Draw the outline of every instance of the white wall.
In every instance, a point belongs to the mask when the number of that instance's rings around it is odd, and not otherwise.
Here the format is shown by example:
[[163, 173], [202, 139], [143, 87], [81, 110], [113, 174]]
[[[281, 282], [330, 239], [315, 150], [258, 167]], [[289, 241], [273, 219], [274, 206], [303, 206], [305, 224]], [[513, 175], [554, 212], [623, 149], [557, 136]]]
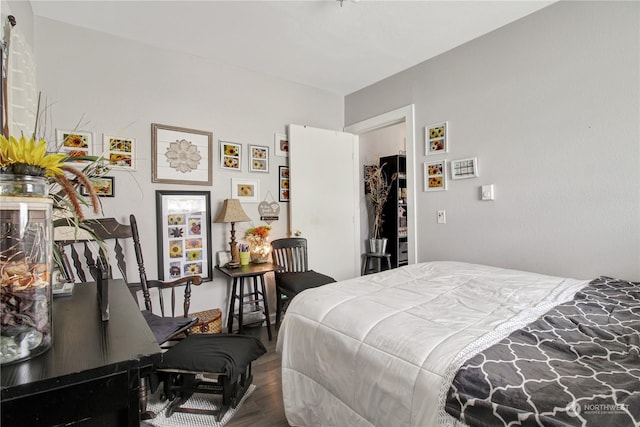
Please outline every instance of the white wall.
[[[347, 125], [411, 103], [416, 104], [416, 134], [421, 136], [416, 146], [417, 172], [422, 179], [422, 162], [434, 159], [456, 159], [477, 155], [481, 177], [449, 182], [449, 191], [425, 193], [418, 187], [418, 261], [452, 259], [580, 278], [594, 278], [602, 274], [640, 281], [640, 88], [640, 2], [567, 2], [563, 1], [346, 97], [345, 114]], [[450, 152], [444, 156], [424, 156], [424, 125], [448, 119], [450, 128]], [[479, 200], [480, 184], [495, 184], [496, 200], [488, 203]], [[437, 225], [435, 211], [446, 208], [447, 224]]]
[[[102, 198], [104, 215], [127, 222], [130, 212], [137, 216], [149, 278], [157, 275], [155, 191], [161, 189], [211, 191], [211, 214], [215, 219], [224, 199], [231, 197], [231, 177], [260, 180], [261, 201], [269, 193], [278, 201], [278, 166], [286, 164], [286, 157], [276, 157], [271, 150], [270, 173], [249, 173], [246, 165], [248, 144], [267, 145], [273, 150], [274, 133], [286, 133], [286, 124], [295, 123], [330, 129], [341, 129], [343, 124], [343, 98], [333, 94], [204, 60], [200, 58], [151, 47], [46, 19], [35, 17], [35, 49], [38, 62], [38, 83], [49, 109], [47, 125], [50, 137], [54, 137], [54, 128], [73, 129], [80, 123], [78, 129], [94, 132], [95, 140], [100, 144], [103, 133], [137, 138], [138, 147], [137, 168], [136, 172], [114, 171], [116, 198]], [[151, 183], [151, 123], [156, 123], [210, 131], [214, 134], [213, 186], [190, 186]], [[192, 302], [193, 311], [216, 307], [226, 310], [228, 287], [224, 277], [214, 271], [214, 280], [193, 291]], [[219, 166], [218, 140], [230, 141], [244, 145], [244, 172], [223, 171]], [[212, 224], [212, 251], [228, 250], [230, 225]], [[280, 220], [273, 223], [272, 238], [286, 237], [288, 230], [287, 203], [281, 203]], [[257, 203], [243, 205], [256, 226], [260, 224]], [[236, 224], [237, 236], [241, 237], [251, 223]]]

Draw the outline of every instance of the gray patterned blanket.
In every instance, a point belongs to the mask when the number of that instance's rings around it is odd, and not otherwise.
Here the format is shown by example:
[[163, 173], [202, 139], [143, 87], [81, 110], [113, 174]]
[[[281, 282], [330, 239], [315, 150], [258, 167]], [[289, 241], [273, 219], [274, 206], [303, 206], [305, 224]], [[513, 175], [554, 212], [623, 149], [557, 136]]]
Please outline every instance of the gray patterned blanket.
[[530, 324], [466, 361], [456, 375], [447, 395], [446, 412], [470, 426], [640, 426], [640, 284], [601, 276], [576, 294], [573, 300], [559, 305]]

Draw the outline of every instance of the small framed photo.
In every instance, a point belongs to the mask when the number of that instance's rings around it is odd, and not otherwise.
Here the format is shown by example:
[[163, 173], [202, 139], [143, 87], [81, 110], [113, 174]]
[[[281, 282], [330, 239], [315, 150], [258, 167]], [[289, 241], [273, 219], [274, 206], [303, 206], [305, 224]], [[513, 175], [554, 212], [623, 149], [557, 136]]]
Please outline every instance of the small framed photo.
[[232, 198], [239, 199], [241, 203], [246, 202], [259, 202], [259, 181], [255, 180], [240, 179], [236, 178], [232, 178], [231, 183], [232, 187], [231, 196]]
[[232, 142], [220, 141], [220, 165], [222, 169], [229, 170], [242, 171], [242, 163], [241, 159], [242, 149], [242, 145]]
[[190, 185], [212, 185], [213, 180], [212, 161], [212, 148], [213, 132], [151, 123], [152, 142], [152, 182]]
[[425, 127], [425, 155], [433, 155], [447, 153], [449, 146], [449, 139], [448, 122], [445, 122], [429, 125]]
[[274, 151], [276, 156], [284, 157], [288, 157], [289, 147], [288, 138], [286, 134], [275, 133], [274, 136]]
[[[114, 177], [106, 176], [91, 179], [92, 184], [95, 192], [99, 197], [115, 197], [114, 186]], [[80, 191], [81, 195], [85, 196], [89, 195], [85, 186], [81, 186]]]
[[199, 275], [206, 281], [212, 279], [212, 271], [210, 195], [210, 191], [174, 191], [156, 190], [156, 222], [158, 249], [158, 276], [160, 280], [172, 280], [191, 275]]
[[122, 137], [103, 134], [103, 152], [108, 164], [111, 169], [130, 170], [136, 170], [136, 139], [131, 137]]
[[279, 166], [279, 202], [289, 202], [289, 166]]
[[269, 148], [265, 146], [249, 145], [249, 168], [250, 172], [269, 172]]
[[93, 155], [93, 133], [81, 131], [56, 129], [56, 138], [58, 147], [58, 152], [67, 154], [70, 157], [78, 157], [78, 160], [73, 162], [76, 163], [88, 162], [88, 160], [80, 159], [84, 156], [89, 156]]
[[479, 177], [478, 172], [477, 157], [472, 157], [474, 158], [470, 158], [455, 160], [451, 160], [451, 179], [461, 179]]
[[442, 191], [447, 189], [446, 168], [446, 160], [440, 160], [442, 161], [430, 162], [425, 162], [423, 165], [424, 171], [424, 191]]

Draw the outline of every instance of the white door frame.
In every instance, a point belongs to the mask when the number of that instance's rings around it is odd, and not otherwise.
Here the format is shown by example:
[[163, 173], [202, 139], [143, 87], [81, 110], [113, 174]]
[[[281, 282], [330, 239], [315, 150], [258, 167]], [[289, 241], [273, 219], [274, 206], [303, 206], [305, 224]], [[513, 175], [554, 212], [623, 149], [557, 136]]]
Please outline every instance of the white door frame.
[[[399, 123], [405, 122], [405, 142], [407, 162], [408, 204], [407, 210], [408, 230], [408, 261], [410, 265], [416, 263], [417, 257], [417, 237], [416, 204], [417, 185], [416, 181], [415, 146], [414, 105], [412, 104], [345, 127], [344, 131], [357, 135]], [[356, 147], [355, 156], [359, 158], [359, 148]], [[359, 159], [357, 158], [355, 163], [359, 166]]]

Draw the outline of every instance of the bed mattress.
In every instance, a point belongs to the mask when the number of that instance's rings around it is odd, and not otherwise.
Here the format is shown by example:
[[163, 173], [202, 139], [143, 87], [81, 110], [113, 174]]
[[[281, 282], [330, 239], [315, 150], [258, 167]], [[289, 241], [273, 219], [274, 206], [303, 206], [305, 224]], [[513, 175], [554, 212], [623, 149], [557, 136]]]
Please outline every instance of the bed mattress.
[[453, 418], [444, 412], [444, 398], [457, 369], [466, 359], [535, 319], [551, 308], [570, 299], [588, 281], [556, 277], [459, 262], [432, 262], [417, 264], [343, 281], [304, 291], [291, 302], [279, 332], [277, 348], [282, 355], [282, 378], [285, 413], [292, 426], [432, 426], [453, 423]]

